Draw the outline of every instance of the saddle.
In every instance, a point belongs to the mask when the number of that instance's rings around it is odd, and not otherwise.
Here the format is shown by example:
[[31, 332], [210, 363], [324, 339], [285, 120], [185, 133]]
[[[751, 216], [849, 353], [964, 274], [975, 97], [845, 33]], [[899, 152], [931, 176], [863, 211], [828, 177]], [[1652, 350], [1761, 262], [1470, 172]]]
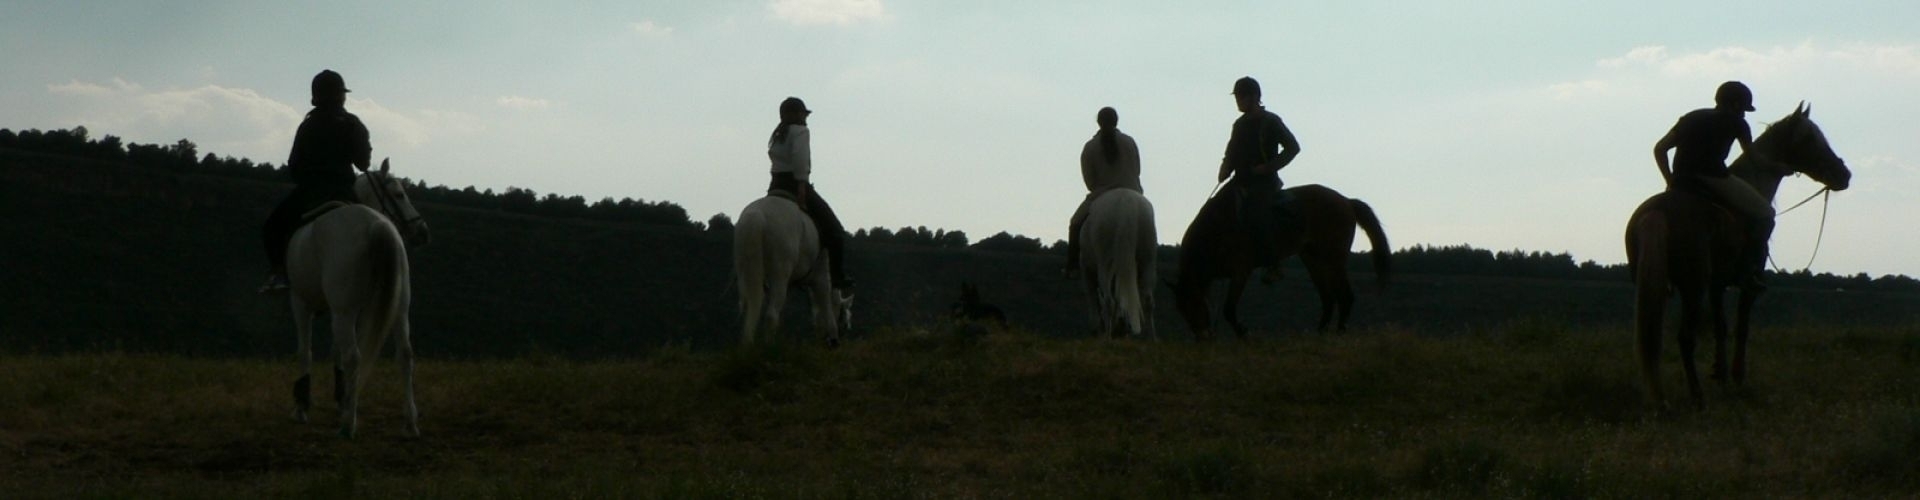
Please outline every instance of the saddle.
[[799, 204], [800, 201], [797, 194], [791, 191], [783, 189], [777, 189], [771, 188], [766, 191], [766, 196], [782, 198], [795, 203]]
[[319, 217], [333, 210], [352, 205], [349, 203], [336, 200], [332, 200], [321, 204], [305, 212], [301, 217], [300, 224], [304, 225], [312, 222]]

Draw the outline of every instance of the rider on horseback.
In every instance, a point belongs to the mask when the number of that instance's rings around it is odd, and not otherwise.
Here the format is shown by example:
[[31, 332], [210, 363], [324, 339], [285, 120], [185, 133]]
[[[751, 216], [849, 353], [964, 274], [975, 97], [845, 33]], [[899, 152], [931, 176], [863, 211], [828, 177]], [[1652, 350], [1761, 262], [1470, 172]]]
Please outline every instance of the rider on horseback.
[[805, 119], [812, 113], [798, 97], [789, 97], [782, 102], [779, 109], [781, 120], [768, 141], [768, 155], [772, 162], [769, 194], [790, 193], [816, 226], [822, 247], [828, 252], [833, 289], [848, 289], [853, 287], [853, 281], [846, 276], [844, 269], [844, 251], [845, 229], [829, 205], [817, 192], [809, 179], [811, 170], [810, 135]]
[[371, 149], [368, 130], [358, 117], [344, 109], [348, 90], [340, 73], [323, 69], [311, 82], [311, 103], [314, 107], [305, 117], [296, 132], [287, 167], [295, 183], [295, 189], [275, 207], [264, 224], [263, 236], [272, 272], [266, 284], [258, 290], [262, 293], [284, 291], [288, 285], [285, 271], [287, 246], [293, 234], [303, 223], [303, 214], [328, 201], [354, 202], [355, 169], [365, 172], [370, 165]]
[[1267, 270], [1263, 280], [1270, 282], [1277, 279], [1280, 271], [1278, 233], [1283, 229], [1278, 222], [1288, 219], [1277, 197], [1283, 184], [1276, 173], [1291, 163], [1301, 150], [1293, 134], [1279, 117], [1262, 106], [1260, 85], [1251, 77], [1243, 77], [1235, 82], [1233, 93], [1242, 116], [1234, 122], [1217, 179], [1225, 182], [1231, 174], [1232, 181], [1225, 186], [1240, 196], [1239, 213], [1246, 228], [1250, 231], [1258, 255], [1263, 256]]
[[[1702, 196], [1739, 215], [1751, 225], [1738, 269], [1747, 271], [1739, 286], [1764, 289], [1764, 274], [1768, 252], [1768, 240], [1774, 227], [1775, 212], [1768, 201], [1746, 182], [1731, 176], [1725, 161], [1732, 144], [1737, 141], [1744, 152], [1763, 162], [1767, 160], [1751, 148], [1752, 137], [1743, 115], [1754, 110], [1751, 90], [1739, 81], [1728, 81], [1718, 87], [1715, 97], [1715, 107], [1695, 110], [1682, 116], [1669, 132], [1656, 143], [1654, 153], [1657, 165], [1669, 188]], [[1675, 149], [1670, 169], [1667, 153]]]
[[1088, 214], [1089, 205], [1098, 197], [1110, 190], [1122, 188], [1143, 192], [1140, 176], [1140, 156], [1137, 145], [1132, 137], [1117, 130], [1117, 112], [1109, 106], [1098, 110], [1096, 121], [1100, 130], [1084, 145], [1080, 161], [1082, 178], [1089, 192], [1070, 219], [1067, 250], [1067, 262], [1061, 274], [1071, 279], [1077, 276], [1080, 266], [1080, 247], [1079, 234]]

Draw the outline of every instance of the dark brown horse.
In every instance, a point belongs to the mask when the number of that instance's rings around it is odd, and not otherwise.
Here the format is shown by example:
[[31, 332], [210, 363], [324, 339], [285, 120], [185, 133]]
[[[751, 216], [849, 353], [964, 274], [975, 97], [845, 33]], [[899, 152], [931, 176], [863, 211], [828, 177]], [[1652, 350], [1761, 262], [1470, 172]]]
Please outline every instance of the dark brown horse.
[[[1642, 371], [1651, 399], [1658, 408], [1666, 406], [1658, 374], [1664, 309], [1670, 295], [1678, 294], [1682, 308], [1678, 339], [1681, 361], [1696, 405], [1705, 404], [1693, 359], [1704, 303], [1710, 315], [1716, 347], [1712, 379], [1743, 383], [1750, 314], [1760, 291], [1742, 288], [1734, 325], [1735, 346], [1729, 375], [1726, 347], [1727, 328], [1723, 302], [1725, 289], [1739, 277], [1739, 252], [1750, 228], [1735, 215], [1698, 195], [1670, 190], [1650, 197], [1635, 210], [1628, 224], [1625, 239], [1630, 273], [1635, 281], [1637, 342]], [[1835, 154], [1804, 104], [1754, 139], [1752, 150], [1780, 165], [1768, 165], [1743, 154], [1729, 167], [1733, 175], [1751, 185], [1771, 202], [1783, 177], [1795, 173], [1802, 173], [1836, 191], [1848, 188], [1851, 175], [1843, 160]]]
[[[1344, 330], [1355, 298], [1347, 273], [1347, 262], [1354, 238], [1356, 225], [1365, 230], [1370, 241], [1378, 282], [1384, 287], [1390, 270], [1390, 250], [1381, 224], [1368, 204], [1319, 185], [1305, 185], [1284, 190], [1284, 205], [1290, 210], [1293, 228], [1275, 239], [1281, 248], [1281, 260], [1298, 253], [1322, 301], [1319, 329], [1324, 332], [1337, 315], [1336, 329]], [[1237, 305], [1251, 273], [1265, 261], [1255, 252], [1252, 237], [1238, 218], [1238, 193], [1229, 189], [1207, 200], [1183, 236], [1177, 278], [1171, 283], [1179, 310], [1198, 340], [1211, 338], [1208, 298], [1211, 282], [1221, 279], [1230, 280], [1222, 314], [1237, 336], [1245, 339], [1246, 327], [1237, 319]]]

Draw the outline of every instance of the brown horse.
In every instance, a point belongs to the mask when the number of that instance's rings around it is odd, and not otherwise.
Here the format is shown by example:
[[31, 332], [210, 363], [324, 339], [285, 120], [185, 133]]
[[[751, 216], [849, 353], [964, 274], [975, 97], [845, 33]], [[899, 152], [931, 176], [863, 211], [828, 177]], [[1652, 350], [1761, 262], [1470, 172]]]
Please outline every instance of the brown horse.
[[[1724, 292], [1744, 270], [1738, 269], [1739, 253], [1749, 228], [1732, 213], [1695, 194], [1671, 190], [1650, 197], [1635, 210], [1628, 224], [1625, 239], [1630, 273], [1635, 281], [1637, 344], [1642, 371], [1652, 401], [1659, 407], [1666, 407], [1658, 372], [1664, 310], [1668, 297], [1677, 292], [1681, 305], [1681, 322], [1678, 335], [1681, 359], [1695, 405], [1705, 405], [1693, 360], [1703, 303], [1708, 307], [1715, 341], [1714, 381], [1728, 381]], [[1843, 160], [1835, 154], [1804, 103], [1791, 114], [1771, 125], [1753, 142], [1752, 150], [1780, 165], [1768, 165], [1743, 153], [1730, 167], [1731, 174], [1755, 187], [1768, 201], [1774, 198], [1782, 177], [1801, 172], [1835, 191], [1847, 189], [1851, 175]], [[1734, 325], [1735, 346], [1730, 370], [1732, 383], [1743, 383], [1750, 314], [1761, 291], [1742, 288]]]
[[[1371, 243], [1374, 265], [1380, 286], [1386, 285], [1390, 267], [1390, 251], [1384, 231], [1370, 206], [1360, 200], [1347, 198], [1331, 188], [1318, 185], [1306, 185], [1283, 190], [1283, 203], [1292, 213], [1293, 228], [1275, 239], [1281, 248], [1280, 259], [1299, 254], [1322, 301], [1319, 329], [1324, 332], [1337, 314], [1337, 329], [1344, 331], [1355, 298], [1346, 268], [1357, 225], [1365, 230]], [[1183, 236], [1177, 276], [1172, 283], [1177, 308], [1199, 341], [1211, 338], [1210, 319], [1207, 303], [1211, 282], [1220, 279], [1230, 280], [1222, 315], [1240, 338], [1246, 337], [1246, 327], [1237, 319], [1237, 305], [1252, 271], [1265, 261], [1256, 253], [1251, 236], [1239, 219], [1237, 191], [1229, 190], [1213, 197], [1205, 203]]]

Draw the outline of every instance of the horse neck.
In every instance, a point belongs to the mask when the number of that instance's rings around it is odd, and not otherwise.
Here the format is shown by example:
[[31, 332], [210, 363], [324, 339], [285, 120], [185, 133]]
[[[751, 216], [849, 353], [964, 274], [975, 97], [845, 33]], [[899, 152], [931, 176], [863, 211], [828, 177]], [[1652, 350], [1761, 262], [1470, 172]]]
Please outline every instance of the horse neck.
[[1742, 153], [1729, 168], [1730, 174], [1751, 186], [1768, 201], [1774, 200], [1780, 184], [1785, 174], [1770, 168], [1760, 166], [1758, 161], [1752, 159], [1748, 153]]

